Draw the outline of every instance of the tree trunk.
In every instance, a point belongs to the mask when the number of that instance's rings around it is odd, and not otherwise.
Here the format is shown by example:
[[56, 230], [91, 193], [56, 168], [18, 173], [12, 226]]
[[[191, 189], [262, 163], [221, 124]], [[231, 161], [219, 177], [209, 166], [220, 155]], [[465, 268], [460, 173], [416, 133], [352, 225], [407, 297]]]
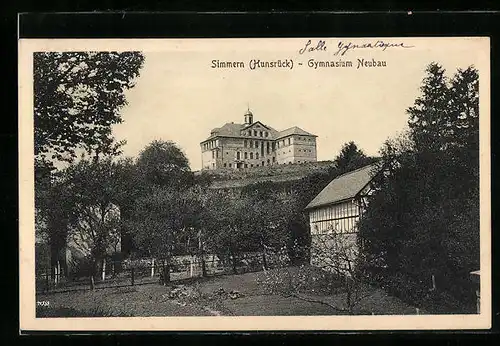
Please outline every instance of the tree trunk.
[[262, 255], [263, 269], [265, 272], [268, 268], [266, 256], [266, 248], [263, 241], [261, 239]]
[[235, 253], [231, 252], [231, 257], [233, 273], [236, 275], [237, 273], [238, 275], [236, 263], [236, 259], [234, 254]]
[[262, 254], [263, 268], [263, 269], [265, 272], [268, 268], [266, 257], [265, 249]]
[[168, 262], [164, 267], [164, 285], [166, 285], [170, 284], [170, 265]]
[[98, 272], [98, 260], [96, 259], [92, 261], [90, 276], [90, 280], [91, 288], [93, 290], [95, 287], [95, 278]]
[[206, 264], [203, 252], [200, 257], [201, 262], [202, 276], [202, 277], [206, 277], [207, 275]]
[[201, 232], [199, 232], [198, 235], [198, 246], [200, 257], [201, 266], [202, 272], [202, 277], [206, 277], [207, 276], [206, 265], [205, 261], [203, 243], [201, 237]]
[[346, 302], [349, 313], [352, 313], [353, 307], [352, 298], [352, 288], [349, 281], [349, 279], [346, 275], [346, 284], [345, 282], [346, 290]]

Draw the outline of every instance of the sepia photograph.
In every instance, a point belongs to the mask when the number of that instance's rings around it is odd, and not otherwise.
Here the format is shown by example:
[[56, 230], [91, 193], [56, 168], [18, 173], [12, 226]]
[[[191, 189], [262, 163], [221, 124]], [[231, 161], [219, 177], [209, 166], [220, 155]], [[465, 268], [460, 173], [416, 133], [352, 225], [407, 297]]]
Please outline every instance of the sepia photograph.
[[491, 324], [490, 181], [489, 38], [480, 37], [393, 38], [181, 39], [67, 40], [20, 39], [19, 48], [20, 305], [22, 329], [38, 330], [302, 330], [481, 329]]

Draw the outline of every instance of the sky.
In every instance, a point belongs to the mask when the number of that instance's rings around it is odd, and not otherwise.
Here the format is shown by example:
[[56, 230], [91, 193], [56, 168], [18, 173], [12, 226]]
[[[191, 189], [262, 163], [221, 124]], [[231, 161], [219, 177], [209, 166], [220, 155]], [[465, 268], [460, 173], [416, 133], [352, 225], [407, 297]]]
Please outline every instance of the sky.
[[[390, 47], [386, 49], [351, 49], [342, 56], [334, 54], [339, 42], [362, 44], [376, 39], [354, 39], [324, 38], [327, 50], [299, 53], [308, 39], [296, 39], [282, 39], [166, 40], [150, 45], [136, 45], [130, 49], [141, 49], [145, 56], [145, 62], [134, 88], [127, 91], [128, 105], [122, 109], [123, 123], [114, 126], [113, 131], [117, 139], [125, 139], [124, 155], [135, 157], [147, 144], [156, 139], [174, 141], [186, 154], [192, 170], [199, 170], [201, 166], [200, 142], [207, 138], [211, 130], [228, 122], [242, 123], [248, 106], [253, 113], [254, 119], [279, 130], [297, 126], [318, 136], [317, 141], [318, 160], [333, 160], [345, 142], [354, 141], [366, 154], [376, 155], [385, 140], [396, 136], [406, 128], [408, 117], [405, 111], [418, 95], [425, 68], [432, 61], [440, 63], [450, 76], [456, 69], [475, 65], [480, 71], [487, 66], [484, 51], [484, 41], [468, 38], [442, 39], [383, 39], [395, 43], [403, 42], [410, 48]], [[250, 59], [270, 60], [291, 59], [294, 63], [293, 69], [248, 69]], [[318, 61], [352, 61], [352, 68], [307, 68], [309, 58]], [[225, 61], [244, 61], [245, 69], [211, 69], [212, 60]], [[387, 67], [357, 67], [359, 59], [385, 61]], [[319, 39], [311, 39], [312, 47]]]

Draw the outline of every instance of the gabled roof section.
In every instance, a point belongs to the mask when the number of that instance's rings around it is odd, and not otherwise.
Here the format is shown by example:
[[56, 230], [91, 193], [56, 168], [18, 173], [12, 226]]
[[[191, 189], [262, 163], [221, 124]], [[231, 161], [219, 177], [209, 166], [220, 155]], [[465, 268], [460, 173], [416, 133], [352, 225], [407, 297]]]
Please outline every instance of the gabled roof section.
[[211, 133], [213, 134], [208, 138], [212, 138], [218, 136], [240, 137], [240, 130], [245, 126], [244, 124], [226, 123], [226, 124], [219, 128], [214, 128]]
[[335, 204], [341, 201], [353, 198], [366, 186], [367, 186], [377, 173], [377, 164], [375, 163], [344, 174], [339, 176], [333, 180], [308, 204], [305, 209], [309, 209], [316, 208], [321, 206]]
[[259, 125], [265, 128], [266, 129], [270, 129], [270, 127], [266, 125], [259, 121], [257, 121], [250, 124], [246, 124], [242, 126], [245, 126], [241, 129], [245, 130], [255, 126], [255, 125]]
[[292, 135], [300, 135], [318, 137], [296, 126], [290, 128], [279, 132], [277, 137], [275, 138], [280, 138]]

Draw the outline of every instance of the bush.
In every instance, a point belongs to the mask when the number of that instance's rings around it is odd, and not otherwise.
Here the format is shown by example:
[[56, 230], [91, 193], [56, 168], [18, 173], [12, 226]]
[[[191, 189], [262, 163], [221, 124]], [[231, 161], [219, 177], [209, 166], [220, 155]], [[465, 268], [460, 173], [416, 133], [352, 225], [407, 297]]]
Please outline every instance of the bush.
[[344, 291], [343, 281], [333, 274], [311, 266], [302, 266], [298, 267], [289, 267], [270, 270], [263, 273], [264, 278], [258, 282], [263, 285], [266, 293], [271, 294], [278, 294], [287, 296], [298, 293], [329, 294], [336, 294]]
[[77, 257], [72, 260], [69, 271], [69, 278], [74, 280], [77, 279], [84, 277], [90, 277], [92, 272], [92, 262], [90, 258], [84, 257]]

